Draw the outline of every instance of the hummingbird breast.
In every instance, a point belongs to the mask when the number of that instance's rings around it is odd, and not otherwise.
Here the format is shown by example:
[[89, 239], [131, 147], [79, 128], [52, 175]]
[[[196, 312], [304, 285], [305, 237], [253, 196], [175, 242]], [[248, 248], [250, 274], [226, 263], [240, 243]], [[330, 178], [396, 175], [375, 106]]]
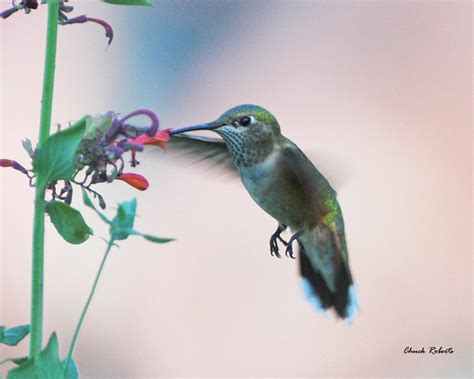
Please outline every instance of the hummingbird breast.
[[320, 223], [328, 212], [325, 202], [328, 196], [332, 196], [334, 192], [328, 183], [296, 145], [282, 136], [282, 141], [275, 141], [271, 152], [262, 160], [254, 164], [247, 166], [242, 165], [238, 166], [242, 182], [255, 202], [266, 212], [282, 224], [287, 225], [293, 230], [309, 229]]

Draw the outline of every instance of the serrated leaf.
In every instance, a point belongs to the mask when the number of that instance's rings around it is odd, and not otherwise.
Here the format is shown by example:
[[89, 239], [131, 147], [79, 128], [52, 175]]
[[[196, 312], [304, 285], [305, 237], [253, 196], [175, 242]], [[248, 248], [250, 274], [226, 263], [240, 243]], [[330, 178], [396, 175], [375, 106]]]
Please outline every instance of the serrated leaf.
[[135, 234], [133, 228], [136, 212], [137, 202], [135, 198], [134, 199], [120, 203], [118, 207], [116, 216], [112, 221], [110, 229], [111, 238], [114, 240], [123, 240], [128, 238], [130, 234]]
[[106, 216], [96, 209], [87, 193], [84, 189], [82, 189], [83, 199], [84, 204], [88, 207], [94, 210], [105, 223], [110, 224], [111, 224], [111, 222]]
[[76, 169], [76, 152], [85, 130], [87, 117], [86, 116], [72, 126], [64, 130], [49, 136], [48, 138], [38, 151], [33, 162], [33, 166], [36, 176], [38, 185], [42, 188], [46, 188], [47, 184], [53, 181], [63, 179], [68, 180], [72, 179]]
[[123, 5], [142, 6], [153, 6], [152, 2], [149, 0], [102, 0], [103, 2], [115, 5]]
[[80, 244], [86, 241], [93, 232], [91, 228], [85, 223], [84, 219], [79, 211], [62, 202], [56, 201], [52, 201], [46, 204], [46, 213], [49, 214], [51, 221], [60, 235], [68, 242], [72, 244]]
[[24, 363], [19, 366], [12, 369], [8, 372], [7, 379], [43, 379], [48, 378], [61, 379], [66, 378], [63, 367], [58, 355], [58, 342], [56, 333], [53, 333], [50, 338], [46, 347], [38, 356], [37, 358], [29, 359]]
[[29, 325], [23, 325], [15, 327], [6, 329], [3, 325], [0, 329], [0, 343], [10, 346], [15, 346], [24, 338], [29, 334]]

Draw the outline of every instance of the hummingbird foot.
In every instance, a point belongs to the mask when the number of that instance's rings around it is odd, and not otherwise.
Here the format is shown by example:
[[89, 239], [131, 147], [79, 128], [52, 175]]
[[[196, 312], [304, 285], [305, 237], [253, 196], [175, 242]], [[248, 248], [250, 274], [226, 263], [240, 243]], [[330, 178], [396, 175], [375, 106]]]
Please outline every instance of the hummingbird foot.
[[277, 229], [272, 235], [270, 239], [270, 251], [272, 256], [274, 255], [279, 258], [281, 258], [281, 256], [279, 252], [278, 241], [279, 240], [286, 246], [289, 244], [280, 236], [281, 234], [287, 227], [286, 225], [279, 224]]
[[294, 241], [298, 239], [303, 233], [303, 230], [301, 230], [294, 234], [290, 239], [287, 244], [285, 255], [293, 259], [295, 259], [294, 255], [293, 254], [293, 248], [292, 246]]

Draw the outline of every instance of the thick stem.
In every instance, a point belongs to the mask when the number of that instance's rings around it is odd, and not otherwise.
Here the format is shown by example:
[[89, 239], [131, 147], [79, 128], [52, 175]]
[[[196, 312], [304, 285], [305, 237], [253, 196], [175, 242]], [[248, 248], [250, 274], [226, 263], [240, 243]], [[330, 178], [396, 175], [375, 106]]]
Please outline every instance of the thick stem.
[[65, 373], [67, 371], [72, 355], [79, 333], [85, 317], [95, 292], [98, 282], [103, 270], [105, 263], [110, 252], [114, 244], [114, 240], [112, 238], [108, 243], [107, 247], [102, 260], [94, 281], [92, 288], [90, 292], [87, 300], [81, 313], [78, 323], [76, 327], [66, 360]]
[[[31, 312], [30, 333], [30, 347], [29, 354], [30, 358], [37, 356], [40, 352], [42, 348], [43, 301], [44, 251], [44, 222], [45, 200], [44, 202], [45, 189], [38, 186], [42, 181], [37, 178], [36, 183], [33, 237], [32, 278]], [[58, 16], [59, 0], [48, 0], [48, 13], [46, 47], [44, 69], [42, 101], [39, 140], [39, 147], [43, 144], [49, 135], [51, 120], [54, 80], [57, 40]]]

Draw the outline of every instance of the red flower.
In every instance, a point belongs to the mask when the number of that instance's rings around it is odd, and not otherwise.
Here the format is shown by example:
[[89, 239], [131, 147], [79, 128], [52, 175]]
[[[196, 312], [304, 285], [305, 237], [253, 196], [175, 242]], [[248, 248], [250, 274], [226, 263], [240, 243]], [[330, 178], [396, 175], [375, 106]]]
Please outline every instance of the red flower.
[[28, 171], [20, 164], [17, 162], [13, 160], [7, 159], [0, 159], [0, 167], [10, 167], [21, 172], [22, 173], [26, 175], [28, 175]]
[[14, 161], [13, 161], [9, 159], [0, 159], [0, 167], [12, 167]]
[[132, 186], [137, 189], [142, 191], [147, 189], [149, 185], [149, 184], [146, 178], [141, 175], [133, 173], [123, 173], [119, 175], [116, 179], [121, 180]]
[[142, 135], [134, 139], [128, 141], [135, 144], [152, 145], [158, 146], [164, 150], [166, 147], [166, 143], [169, 141], [170, 137], [169, 133], [170, 129], [159, 130], [154, 136], [151, 137], [145, 134]]

